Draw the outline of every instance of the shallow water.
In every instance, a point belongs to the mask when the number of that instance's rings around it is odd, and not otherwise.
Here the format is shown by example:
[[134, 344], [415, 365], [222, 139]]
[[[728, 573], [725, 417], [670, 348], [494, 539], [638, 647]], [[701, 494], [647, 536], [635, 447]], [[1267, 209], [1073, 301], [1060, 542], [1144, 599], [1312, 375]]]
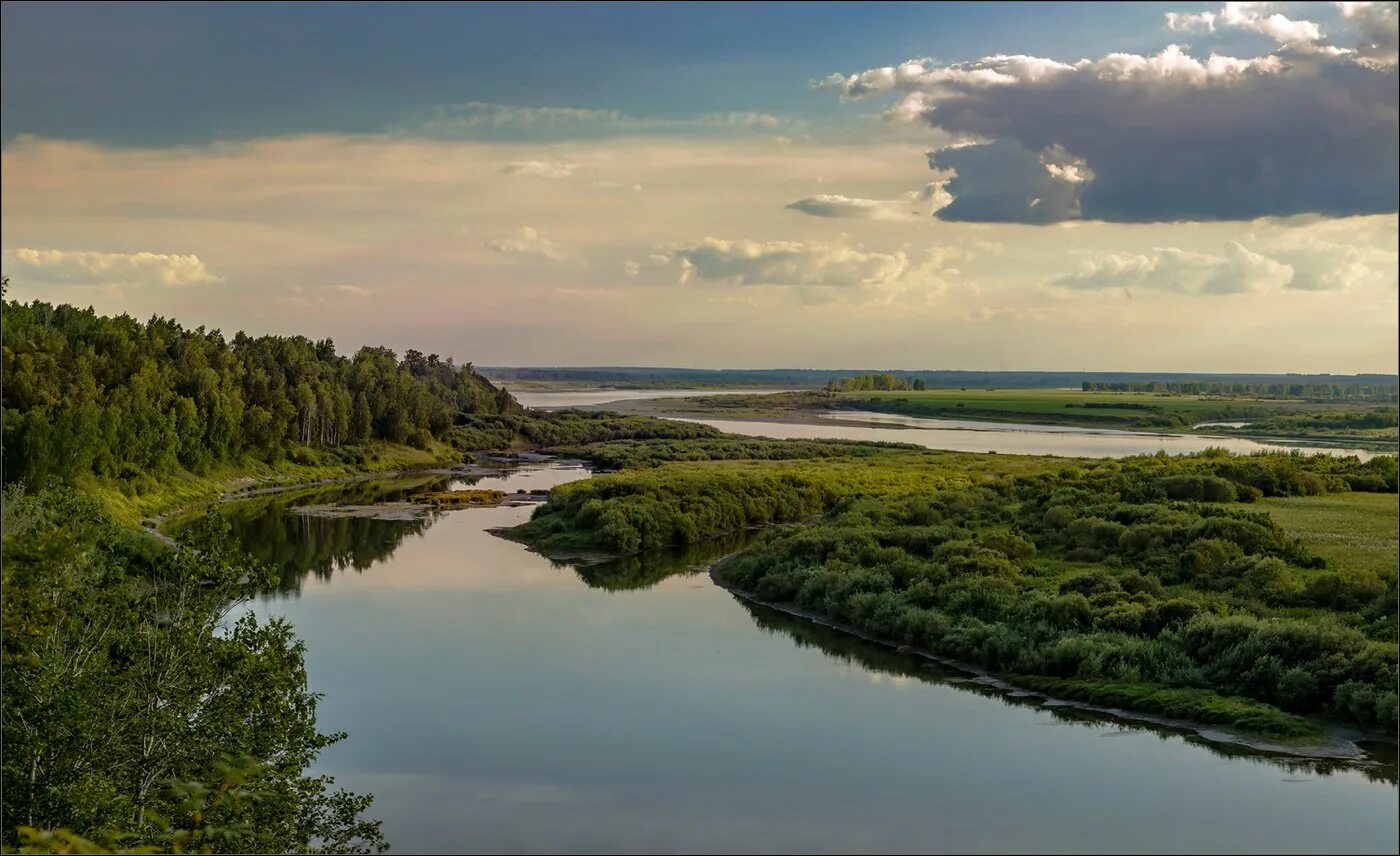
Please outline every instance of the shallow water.
[[[351, 735], [324, 753], [320, 768], [351, 789], [371, 792], [395, 852], [531, 851], [624, 852], [1318, 851], [1395, 852], [1398, 820], [1393, 766], [1365, 769], [1280, 761], [999, 695], [924, 661], [738, 600], [692, 568], [736, 548], [731, 541], [679, 556], [637, 559], [579, 570], [552, 561], [486, 531], [527, 520], [530, 508], [468, 509], [416, 521], [306, 518], [295, 506], [334, 501], [339, 490], [352, 502], [443, 487], [441, 480], [421, 479], [265, 497], [228, 509], [244, 542], [284, 569], [284, 591], [251, 605], [259, 614], [286, 616], [306, 642], [310, 684], [322, 694], [321, 728]], [[578, 466], [534, 465], [477, 482], [507, 491], [546, 487], [589, 475]]]
[[667, 398], [687, 398], [744, 394], [764, 394], [787, 391], [781, 389], [712, 388], [695, 389], [592, 390], [511, 390], [511, 394], [524, 406], [537, 409], [554, 409], [608, 404], [613, 402]]

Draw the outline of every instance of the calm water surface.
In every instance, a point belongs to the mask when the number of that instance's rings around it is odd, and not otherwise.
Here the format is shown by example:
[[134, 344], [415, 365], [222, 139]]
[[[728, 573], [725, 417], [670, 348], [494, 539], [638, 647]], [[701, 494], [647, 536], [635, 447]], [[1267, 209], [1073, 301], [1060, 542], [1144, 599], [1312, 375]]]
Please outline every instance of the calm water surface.
[[[808, 424], [751, 420], [689, 419], [740, 435], [788, 439], [859, 439], [911, 443], [941, 450], [1088, 457], [1123, 457], [1154, 453], [1185, 454], [1216, 447], [1243, 454], [1259, 451], [1287, 451], [1355, 455], [1366, 461], [1377, 453], [1360, 449], [1304, 446], [1262, 442], [1238, 437], [1148, 433], [1072, 426], [1008, 423], [915, 417], [876, 412], [844, 410], [819, 415], [826, 418], [862, 422], [862, 426]], [[690, 390], [614, 390], [512, 391], [516, 398], [527, 407], [546, 409], [592, 406], [630, 400], [780, 392], [784, 389], [706, 389]], [[1241, 427], [1247, 422], [1206, 422], [1194, 427]]]
[[1366, 461], [1377, 453], [1356, 449], [1311, 447], [1271, 444], [1235, 437], [1143, 433], [1065, 426], [936, 419], [873, 412], [843, 411], [821, 414], [828, 418], [866, 423], [860, 426], [735, 420], [689, 419], [684, 421], [700, 422], [730, 433], [760, 437], [814, 439], [855, 439], [910, 443], [941, 450], [1016, 454], [1097, 457], [1125, 457], [1166, 451], [1169, 455], [1197, 452], [1210, 448], [1223, 448], [1232, 452], [1285, 451], [1355, 455]]
[[511, 389], [511, 393], [523, 406], [540, 409], [553, 409], [605, 404], [624, 401], [682, 397], [686, 398], [743, 394], [764, 394], [786, 391], [780, 389], [720, 388], [694, 389], [595, 390], [521, 390]]
[[[1397, 809], [1393, 767], [1331, 769], [1212, 749], [1179, 735], [1130, 727], [1009, 699], [915, 659], [743, 603], [688, 567], [735, 548], [728, 543], [686, 556], [641, 560], [576, 571], [486, 531], [526, 520], [530, 508], [469, 509], [417, 521], [311, 518], [293, 511], [298, 504], [362, 502], [445, 485], [426, 479], [281, 495], [229, 508], [248, 546], [283, 567], [285, 591], [252, 605], [259, 614], [286, 616], [306, 642], [311, 686], [322, 694], [321, 727], [351, 735], [324, 753], [320, 767], [350, 789], [372, 792], [395, 852], [1013, 851], [1396, 851]], [[582, 468], [540, 464], [479, 482], [509, 491], [554, 485], [588, 476]]]

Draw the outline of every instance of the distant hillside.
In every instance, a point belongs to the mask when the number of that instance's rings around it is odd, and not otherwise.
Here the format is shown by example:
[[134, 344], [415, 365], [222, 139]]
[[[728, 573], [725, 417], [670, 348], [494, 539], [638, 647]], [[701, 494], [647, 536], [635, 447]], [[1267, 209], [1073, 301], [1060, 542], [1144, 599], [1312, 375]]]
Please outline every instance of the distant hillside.
[[716, 386], [750, 386], [820, 388], [843, 377], [887, 374], [911, 384], [918, 379], [930, 388], [1081, 388], [1086, 384], [1112, 384], [1195, 383], [1367, 385], [1385, 387], [1400, 387], [1400, 376], [1376, 374], [1352, 375], [1311, 374], [1182, 373], [912, 370], [859, 369], [707, 369], [656, 367], [520, 367], [488, 366], [477, 370], [494, 382], [559, 382], [595, 384], [623, 388], [670, 388]]

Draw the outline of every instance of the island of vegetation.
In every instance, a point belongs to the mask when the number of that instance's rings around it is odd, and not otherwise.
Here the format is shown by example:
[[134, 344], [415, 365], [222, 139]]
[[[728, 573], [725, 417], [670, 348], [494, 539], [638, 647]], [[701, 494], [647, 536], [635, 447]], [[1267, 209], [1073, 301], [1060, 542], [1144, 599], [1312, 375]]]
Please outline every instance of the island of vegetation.
[[[786, 441], [726, 439], [690, 443], [635, 441], [569, 449], [621, 471], [559, 488], [513, 536], [547, 550], [635, 553], [780, 523], [713, 570], [718, 581], [762, 602], [793, 607], [811, 617], [997, 672], [1026, 687], [1100, 705], [1133, 709], [1296, 741], [1316, 740], [1321, 721], [1394, 734], [1396, 717], [1395, 459], [1291, 455], [1146, 457], [1115, 461], [972, 455], [869, 445], [810, 443], [798, 455]], [[1375, 521], [1366, 534], [1330, 540], [1297, 535], [1330, 514]], [[1298, 502], [1313, 503], [1310, 513], [1295, 514]]]

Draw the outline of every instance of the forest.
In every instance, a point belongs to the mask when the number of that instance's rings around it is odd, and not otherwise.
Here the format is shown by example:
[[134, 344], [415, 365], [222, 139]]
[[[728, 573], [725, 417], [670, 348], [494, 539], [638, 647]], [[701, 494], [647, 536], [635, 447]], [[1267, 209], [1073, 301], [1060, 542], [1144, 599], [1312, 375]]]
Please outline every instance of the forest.
[[128, 316], [99, 316], [91, 309], [36, 303], [5, 302], [3, 333], [5, 479], [34, 485], [71, 481], [81, 475], [125, 479], [181, 468], [198, 473], [223, 462], [247, 459], [275, 463], [304, 449], [336, 450], [344, 457], [369, 440], [425, 447], [435, 438], [471, 445], [474, 439], [469, 416], [521, 416], [524, 410], [468, 366], [411, 350], [401, 359], [387, 348], [364, 347], [349, 357], [338, 355], [331, 340], [238, 334], [227, 340], [219, 330], [187, 329], [171, 319], [155, 317], [143, 323]]
[[632, 416], [572, 412], [545, 414], [528, 411], [468, 365], [410, 349], [401, 357], [384, 347], [363, 347], [350, 357], [338, 354], [332, 341], [295, 336], [225, 337], [219, 330], [189, 329], [161, 316], [141, 322], [127, 316], [99, 316], [92, 309], [6, 301], [3, 310], [3, 481], [38, 487], [53, 484], [112, 487], [120, 496], [160, 495], [166, 486], [182, 474], [234, 476], [254, 468], [337, 467], [344, 471], [384, 468], [398, 460], [452, 463], [468, 451], [651, 437], [692, 438], [719, 436], [704, 426]]

